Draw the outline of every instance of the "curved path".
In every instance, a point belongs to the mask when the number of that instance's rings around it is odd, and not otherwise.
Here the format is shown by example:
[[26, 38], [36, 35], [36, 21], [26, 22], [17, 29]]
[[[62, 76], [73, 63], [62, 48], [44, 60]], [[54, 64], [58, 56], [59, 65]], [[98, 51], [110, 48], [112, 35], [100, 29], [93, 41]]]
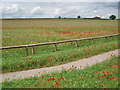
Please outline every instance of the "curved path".
[[19, 79], [27, 78], [37, 76], [39, 76], [43, 74], [47, 74], [53, 72], [61, 72], [63, 70], [67, 70], [71, 68], [71, 67], [75, 67], [77, 69], [82, 69], [88, 66], [90, 66], [97, 63], [104, 61], [111, 58], [111, 56], [118, 56], [120, 52], [119, 50], [115, 50], [113, 51], [112, 51], [105, 53], [94, 56], [87, 58], [79, 60], [65, 64], [60, 65], [56, 66], [43, 68], [37, 69], [28, 70], [15, 72], [10, 73], [0, 74], [0, 76], [3, 76], [1, 77], [0, 78], [0, 82], [2, 82], [6, 80], [10, 80]]

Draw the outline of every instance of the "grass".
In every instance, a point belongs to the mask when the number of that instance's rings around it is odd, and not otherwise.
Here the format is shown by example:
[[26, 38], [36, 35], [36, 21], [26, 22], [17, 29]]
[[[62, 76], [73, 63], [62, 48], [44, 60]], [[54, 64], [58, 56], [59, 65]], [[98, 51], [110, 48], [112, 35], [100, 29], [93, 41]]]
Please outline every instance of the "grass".
[[34, 77], [23, 79], [16, 80], [12, 81], [6, 81], [2, 83], [2, 88], [116, 88], [120, 87], [119, 85], [118, 87], [118, 82], [120, 78], [120, 76], [118, 74], [118, 70], [120, 70], [118, 67], [118, 66], [120, 63], [118, 60], [119, 57], [114, 57], [109, 60], [107, 60], [101, 63], [96, 64], [92, 66], [85, 68], [81, 70], [76, 70], [73, 66], [72, 69], [65, 71], [63, 71], [60, 73], [55, 72], [50, 74], [46, 74], [38, 77]]
[[[64, 19], [49, 19], [45, 20], [2, 20], [2, 46], [9, 46], [16, 45], [29, 44], [38, 43], [49, 42], [66, 40], [80, 38], [89, 37], [102, 36], [110, 34], [117, 34], [118, 32], [117, 20], [92, 20]], [[75, 43], [74, 42], [70, 43], [65, 43], [59, 44], [57, 45], [58, 49], [57, 52], [54, 52], [54, 46], [52, 45], [40, 46], [36, 46], [35, 49], [35, 54], [31, 54], [31, 46], [29, 49], [29, 56], [26, 56], [25, 52], [25, 48], [14, 49], [2, 50], [2, 69], [3, 73], [32, 69], [53, 66], [58, 65], [66, 63], [80, 59], [96, 55], [102, 53], [117, 49], [118, 47], [118, 40], [114, 37], [110, 37], [106, 42], [105, 38], [100, 39], [96, 39], [94, 44], [93, 45], [91, 40], [81, 41], [79, 43], [79, 47], [75, 47]]]
[[[25, 49], [5, 50], [3, 50], [3, 57], [2, 69], [3, 73], [18, 71], [32, 69], [37, 68], [48, 67], [62, 64], [77, 60], [88, 57], [96, 55], [102, 53], [117, 49], [118, 49], [118, 43], [115, 37], [111, 37], [107, 39], [110, 41], [105, 43], [105, 39], [96, 39], [94, 45], [91, 40], [85, 41], [80, 41], [79, 43], [79, 47], [75, 47], [75, 43], [70, 43], [62, 44], [58, 45], [58, 50], [57, 52], [53, 52], [53, 47], [49, 46], [47, 46], [35, 47], [36, 53], [37, 54], [31, 54], [31, 52], [30, 51], [29, 56], [26, 56], [25, 51]], [[29, 48], [29, 52], [31, 49], [32, 48]]]

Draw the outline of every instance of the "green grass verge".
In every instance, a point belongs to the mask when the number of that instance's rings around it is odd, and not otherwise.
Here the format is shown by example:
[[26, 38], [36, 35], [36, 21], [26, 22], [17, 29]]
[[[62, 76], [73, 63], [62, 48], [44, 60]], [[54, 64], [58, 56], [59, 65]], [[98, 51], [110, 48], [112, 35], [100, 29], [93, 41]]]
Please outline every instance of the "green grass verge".
[[[118, 47], [118, 42], [116, 38], [115, 37], [111, 37], [107, 39], [107, 43], [104, 38], [100, 39], [96, 39], [94, 44], [93, 45], [91, 40], [81, 41], [79, 43], [79, 47], [75, 47], [75, 43], [69, 43], [59, 44], [58, 46], [58, 50], [57, 52], [53, 52], [53, 47], [48, 45], [49, 46], [41, 46], [35, 47], [36, 51], [36, 54], [31, 54], [30, 52], [28, 57], [26, 57], [25, 53], [25, 49], [17, 49], [3, 50], [2, 65], [2, 69], [3, 73], [18, 71], [25, 70], [33, 69], [38, 68], [48, 67], [62, 64], [77, 60], [92, 56], [106, 52], [117, 49]], [[31, 50], [31, 48], [28, 49]]]
[[38, 77], [34, 77], [30, 78], [22, 79], [11, 81], [6, 81], [2, 83], [2, 88], [118, 88], [118, 82], [120, 78], [118, 75], [118, 70], [120, 70], [118, 67], [118, 64], [120, 64], [120, 62], [118, 62], [118, 57], [114, 57], [109, 60], [104, 61], [104, 62], [93, 65], [94, 66], [87, 67], [81, 70], [77, 70], [72, 67], [73, 69], [67, 71], [63, 71], [60, 73], [55, 72], [50, 74], [46, 74]]

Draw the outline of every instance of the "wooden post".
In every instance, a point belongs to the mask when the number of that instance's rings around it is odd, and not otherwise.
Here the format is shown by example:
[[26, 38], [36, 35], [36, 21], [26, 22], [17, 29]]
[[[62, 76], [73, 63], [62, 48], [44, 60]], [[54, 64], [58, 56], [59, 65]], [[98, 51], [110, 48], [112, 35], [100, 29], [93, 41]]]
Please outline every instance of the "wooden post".
[[54, 47], [54, 51], [57, 51], [57, 46], [58, 45], [54, 44], [55, 48]]
[[119, 37], [115, 36], [116, 40], [118, 40], [118, 38]]
[[92, 44], [94, 44], [94, 39], [92, 39]]
[[79, 41], [75, 41], [76, 43], [76, 47], [79, 47], [78, 42]]
[[35, 54], [35, 49], [33, 45], [32, 50], [32, 54]]
[[26, 56], [28, 56], [28, 45], [26, 45]]

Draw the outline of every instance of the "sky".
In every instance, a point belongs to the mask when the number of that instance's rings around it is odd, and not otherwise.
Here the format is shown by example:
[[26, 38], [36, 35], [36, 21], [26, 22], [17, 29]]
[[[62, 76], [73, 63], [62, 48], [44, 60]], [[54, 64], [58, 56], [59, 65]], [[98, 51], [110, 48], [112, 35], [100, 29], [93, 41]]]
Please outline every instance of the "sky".
[[58, 18], [60, 16], [64, 18], [64, 17], [69, 18], [77, 18], [77, 16], [81, 16], [83, 18], [91, 18], [97, 16], [101, 17], [102, 18], [109, 18], [110, 15], [116, 15], [118, 18], [118, 0], [107, 0], [104, 2], [105, 0], [101, 0], [101, 2], [95, 1], [96, 0], [91, 0], [91, 2], [87, 2], [89, 1], [87, 0], [80, 2], [80, 0], [74, 0], [74, 2], [71, 0], [57, 0], [60, 2], [56, 2], [55, 0], [37, 0], [2, 0], [2, 3], [0, 5], [0, 18]]

